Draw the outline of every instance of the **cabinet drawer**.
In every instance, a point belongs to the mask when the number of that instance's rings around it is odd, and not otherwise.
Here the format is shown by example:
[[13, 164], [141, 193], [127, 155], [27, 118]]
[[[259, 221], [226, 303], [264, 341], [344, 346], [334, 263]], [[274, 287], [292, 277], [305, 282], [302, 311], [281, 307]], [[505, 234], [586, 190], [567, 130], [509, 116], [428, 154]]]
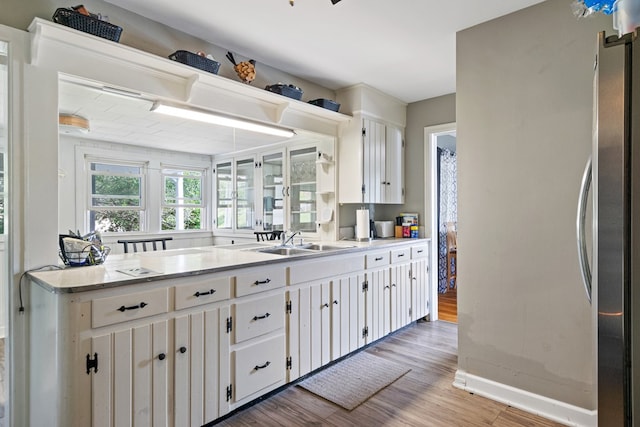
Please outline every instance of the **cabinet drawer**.
[[410, 261], [411, 252], [410, 248], [405, 248], [403, 249], [398, 249], [391, 251], [391, 263], [399, 263], [406, 262]]
[[238, 401], [275, 383], [285, 380], [285, 335], [283, 334], [240, 350], [235, 351], [235, 393], [234, 400]]
[[226, 277], [210, 278], [202, 277], [194, 281], [179, 285], [175, 287], [175, 309], [179, 310], [205, 304], [230, 298], [231, 284], [231, 277]]
[[234, 304], [234, 312], [233, 319], [235, 324], [234, 328], [235, 332], [235, 342], [238, 343], [276, 330], [285, 326], [285, 301], [284, 294], [280, 294], [268, 297], [242, 303]]
[[285, 270], [284, 266], [279, 268], [265, 268], [257, 269], [253, 272], [236, 276], [236, 296], [239, 297], [285, 286]]
[[131, 320], [137, 319], [168, 312], [168, 288], [162, 288], [138, 293], [92, 300], [91, 306], [92, 318], [92, 327], [94, 328]]
[[380, 252], [368, 254], [366, 256], [366, 269], [388, 265], [390, 261], [390, 253], [387, 251], [383, 252]]
[[427, 257], [429, 253], [429, 249], [427, 245], [423, 245], [419, 246], [415, 246], [411, 248], [411, 258], [414, 259], [423, 258]]

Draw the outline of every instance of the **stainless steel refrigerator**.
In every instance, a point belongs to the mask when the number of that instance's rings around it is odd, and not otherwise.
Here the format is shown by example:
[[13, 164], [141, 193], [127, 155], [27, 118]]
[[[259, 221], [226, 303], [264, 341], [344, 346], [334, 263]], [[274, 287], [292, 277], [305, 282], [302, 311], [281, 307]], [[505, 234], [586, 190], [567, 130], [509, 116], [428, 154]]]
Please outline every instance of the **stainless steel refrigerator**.
[[[598, 35], [598, 48], [595, 66], [594, 93], [595, 97], [592, 162], [592, 183], [586, 170], [578, 210], [578, 244], [587, 295], [591, 299], [597, 326], [598, 426], [640, 426], [640, 113], [640, 42], [637, 31], [623, 36], [608, 36], [603, 32]], [[584, 219], [588, 206], [586, 193], [591, 184], [593, 188], [593, 248], [592, 252], [593, 284], [587, 258]]]

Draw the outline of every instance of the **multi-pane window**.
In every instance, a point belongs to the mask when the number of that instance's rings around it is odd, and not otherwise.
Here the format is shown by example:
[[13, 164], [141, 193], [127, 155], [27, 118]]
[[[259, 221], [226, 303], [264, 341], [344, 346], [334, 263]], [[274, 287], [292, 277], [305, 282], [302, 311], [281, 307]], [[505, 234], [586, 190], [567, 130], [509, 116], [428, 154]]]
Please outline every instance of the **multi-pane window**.
[[200, 230], [204, 228], [203, 216], [205, 207], [203, 197], [203, 188], [204, 170], [186, 170], [175, 168], [163, 168], [161, 171], [163, 186], [163, 190], [161, 220], [161, 226], [162, 230]]
[[145, 205], [144, 193], [145, 181], [145, 168], [143, 164], [110, 163], [89, 161], [89, 186], [90, 190], [89, 207], [89, 230], [104, 232], [127, 232], [142, 231], [144, 226], [143, 222]]

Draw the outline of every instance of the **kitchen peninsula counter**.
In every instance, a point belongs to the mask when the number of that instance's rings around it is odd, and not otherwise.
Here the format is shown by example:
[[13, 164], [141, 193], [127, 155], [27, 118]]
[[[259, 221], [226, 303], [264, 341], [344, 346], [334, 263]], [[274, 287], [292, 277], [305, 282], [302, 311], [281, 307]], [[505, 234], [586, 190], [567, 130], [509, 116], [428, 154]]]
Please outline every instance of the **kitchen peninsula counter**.
[[336, 247], [341, 246], [345, 249], [322, 251], [315, 251], [302, 255], [286, 256], [259, 252], [254, 249], [274, 247], [276, 243], [244, 243], [233, 245], [225, 245], [112, 255], [102, 265], [79, 267], [65, 267], [44, 271], [31, 271], [27, 273], [33, 281], [53, 293], [73, 293], [161, 280], [202, 275], [240, 268], [260, 266], [279, 263], [293, 263], [304, 260], [363, 252], [376, 249], [384, 249], [426, 243], [430, 239], [398, 239], [376, 239], [365, 242], [348, 241], [326, 242], [316, 242]]

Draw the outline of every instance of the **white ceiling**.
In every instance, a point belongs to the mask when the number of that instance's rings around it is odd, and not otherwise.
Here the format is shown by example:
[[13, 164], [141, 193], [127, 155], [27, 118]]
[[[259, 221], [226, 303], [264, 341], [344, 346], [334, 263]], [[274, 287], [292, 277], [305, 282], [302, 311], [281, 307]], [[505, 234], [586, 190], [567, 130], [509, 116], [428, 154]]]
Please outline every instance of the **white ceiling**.
[[[291, 74], [334, 90], [360, 83], [365, 83], [408, 103], [455, 92], [455, 35], [458, 31], [532, 5], [543, 0], [343, 0], [333, 6], [330, 0], [296, 0], [293, 8], [287, 0], [221, 0], [213, 1], [191, 0], [105, 0], [108, 2], [237, 53]], [[567, 9], [572, 1], [567, 0]]]

